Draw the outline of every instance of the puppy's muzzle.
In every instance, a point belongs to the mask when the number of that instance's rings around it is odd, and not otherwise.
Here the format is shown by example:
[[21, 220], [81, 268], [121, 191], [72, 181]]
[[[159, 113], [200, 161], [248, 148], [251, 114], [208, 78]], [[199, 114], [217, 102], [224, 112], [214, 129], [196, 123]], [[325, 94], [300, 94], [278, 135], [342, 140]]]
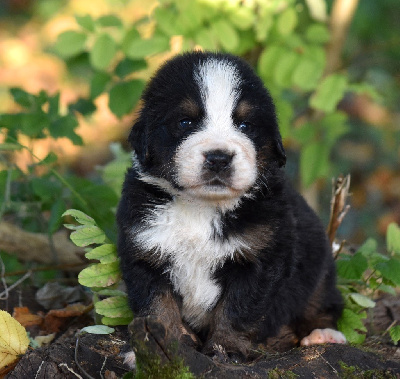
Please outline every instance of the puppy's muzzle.
[[205, 170], [211, 171], [217, 174], [229, 170], [231, 167], [232, 159], [234, 155], [228, 152], [220, 150], [215, 150], [204, 153], [205, 160], [203, 165]]

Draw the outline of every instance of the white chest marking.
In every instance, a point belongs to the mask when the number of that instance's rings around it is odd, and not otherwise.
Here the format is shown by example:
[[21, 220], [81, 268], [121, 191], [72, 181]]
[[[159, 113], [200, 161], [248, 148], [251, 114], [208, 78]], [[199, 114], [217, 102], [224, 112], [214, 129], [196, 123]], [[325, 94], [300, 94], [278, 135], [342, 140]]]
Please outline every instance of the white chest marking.
[[223, 264], [226, 259], [233, 257], [235, 253], [239, 253], [249, 247], [237, 237], [222, 241], [216, 234], [221, 233], [221, 217], [214, 207], [208, 206], [203, 203], [197, 203], [179, 199], [158, 207], [146, 218], [144, 225], [140, 230], [134, 229], [132, 235], [136, 243], [148, 254], [156, 254], [158, 259], [162, 261], [169, 261], [171, 265], [168, 271], [174, 290], [183, 297], [183, 318], [194, 327], [200, 327], [205, 320], [206, 313], [214, 307], [221, 294], [221, 287], [213, 278], [214, 271]]

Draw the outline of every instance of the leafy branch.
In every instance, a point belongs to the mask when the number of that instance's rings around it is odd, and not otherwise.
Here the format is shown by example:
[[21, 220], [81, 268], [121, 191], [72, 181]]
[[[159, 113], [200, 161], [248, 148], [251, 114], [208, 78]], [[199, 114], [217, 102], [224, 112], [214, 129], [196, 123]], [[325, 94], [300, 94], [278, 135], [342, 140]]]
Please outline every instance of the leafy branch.
[[93, 291], [93, 300], [96, 313], [102, 315], [101, 322], [106, 325], [127, 325], [132, 319], [133, 315], [128, 305], [126, 293], [117, 288], [121, 282], [121, 276], [116, 247], [106, 236], [103, 230], [101, 230], [93, 219], [82, 212], [74, 209], [70, 209], [63, 214], [64, 217], [69, 216], [75, 219], [77, 224], [64, 224], [65, 227], [73, 231], [70, 238], [77, 246], [84, 247], [92, 245], [96, 246], [88, 249], [85, 255], [88, 260], [98, 260], [100, 263], [93, 263], [79, 273], [78, 280], [81, 285], [88, 287]]

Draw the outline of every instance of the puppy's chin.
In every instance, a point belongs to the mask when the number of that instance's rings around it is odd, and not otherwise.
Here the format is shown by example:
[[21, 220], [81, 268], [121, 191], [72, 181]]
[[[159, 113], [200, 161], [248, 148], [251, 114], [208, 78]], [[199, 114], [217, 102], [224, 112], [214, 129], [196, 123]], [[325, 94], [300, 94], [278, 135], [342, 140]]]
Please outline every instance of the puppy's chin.
[[211, 202], [230, 201], [235, 201], [239, 200], [241, 196], [245, 193], [245, 190], [239, 190], [231, 187], [220, 185], [200, 185], [196, 186], [188, 187], [184, 189], [185, 194], [193, 198], [199, 199], [205, 201]]

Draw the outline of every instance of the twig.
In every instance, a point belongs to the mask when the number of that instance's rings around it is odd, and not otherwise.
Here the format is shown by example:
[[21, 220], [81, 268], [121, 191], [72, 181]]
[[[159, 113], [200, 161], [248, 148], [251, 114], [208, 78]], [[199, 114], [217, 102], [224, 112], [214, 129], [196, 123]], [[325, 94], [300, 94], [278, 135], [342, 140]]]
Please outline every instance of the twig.
[[350, 24], [352, 20], [358, 4], [358, 0], [335, 0], [333, 4], [330, 19], [331, 40], [327, 50], [327, 64], [325, 70], [325, 75], [328, 75], [337, 70], [341, 64], [341, 54]]
[[106, 364], [107, 360], [108, 357], [106, 355], [105, 358], [99, 373], [101, 377], [101, 379], [104, 379], [104, 377], [102, 373], [103, 370]]
[[85, 376], [89, 379], [94, 379], [91, 375], [87, 373], [79, 363], [78, 358], [78, 352], [79, 344], [80, 334], [77, 335], [77, 336], [75, 348], [75, 352], [74, 356], [75, 362], [76, 363], [78, 367], [84, 375]]
[[1, 279], [5, 294], [5, 295], [4, 299], [3, 299], [0, 297], [1, 300], [4, 300], [8, 299], [8, 287], [5, 278], [6, 275], [5, 270], [5, 266], [0, 254], [0, 258], [1, 274]]
[[57, 366], [62, 367], [66, 367], [66, 369], [77, 377], [77, 378], [82, 379], [83, 379], [82, 376], [81, 376], [75, 372], [72, 368], [68, 367], [69, 366], [65, 363], [61, 363]]
[[337, 230], [342, 222], [350, 207], [346, 202], [349, 195], [350, 181], [350, 175], [345, 176], [347, 177], [339, 176], [337, 180], [332, 179], [332, 194], [330, 216], [327, 232], [331, 245], [334, 241], [336, 234]]
[[398, 320], [394, 320], [387, 328], [382, 335], [383, 336], [384, 336], [388, 333], [391, 328], [397, 324]]
[[37, 379], [39, 374], [41, 370], [43, 365], [45, 362], [43, 359], [37, 371], [34, 379]]
[[5, 290], [4, 291], [0, 293], [0, 300], [4, 300], [8, 298], [8, 293], [13, 289], [16, 287], [26, 279], [31, 276], [32, 272], [33, 271], [28, 271], [24, 276], [19, 279], [9, 287], [5, 286]]
[[40, 267], [30, 268], [32, 269], [21, 270], [10, 272], [4, 273], [4, 277], [16, 276], [23, 275], [29, 271], [34, 272], [38, 272], [54, 270], [67, 271], [70, 269], [73, 269], [82, 268], [88, 265], [85, 263], [74, 263], [72, 264], [66, 264], [52, 265]]

